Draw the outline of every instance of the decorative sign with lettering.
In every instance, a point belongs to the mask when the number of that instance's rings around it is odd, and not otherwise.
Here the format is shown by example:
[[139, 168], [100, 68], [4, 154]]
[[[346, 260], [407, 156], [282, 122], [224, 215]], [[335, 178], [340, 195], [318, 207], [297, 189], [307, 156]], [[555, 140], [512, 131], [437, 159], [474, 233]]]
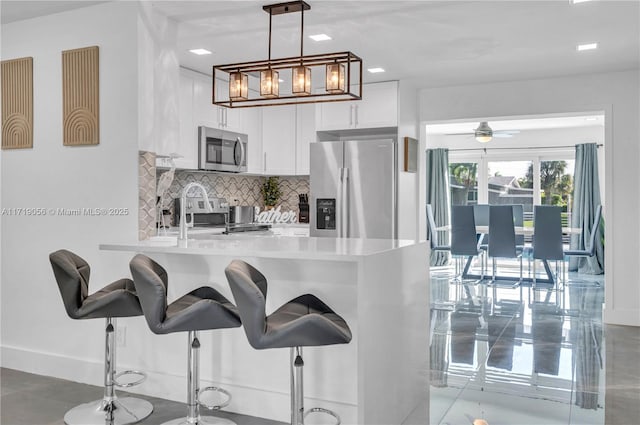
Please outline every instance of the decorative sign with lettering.
[[270, 210], [260, 211], [260, 207], [256, 207], [256, 217], [255, 221], [258, 223], [297, 223], [297, 214], [292, 210], [281, 212], [281, 205], [276, 208]]

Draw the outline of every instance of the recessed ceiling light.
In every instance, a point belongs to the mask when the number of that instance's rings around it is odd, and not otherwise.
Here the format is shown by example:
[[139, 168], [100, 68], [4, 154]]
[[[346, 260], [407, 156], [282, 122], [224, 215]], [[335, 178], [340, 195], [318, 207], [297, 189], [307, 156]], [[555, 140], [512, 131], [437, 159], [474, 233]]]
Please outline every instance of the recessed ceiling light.
[[591, 1], [592, 0], [571, 0], [572, 3], [575, 4]]
[[310, 38], [315, 41], [325, 41], [333, 39], [329, 36], [323, 33], [323, 34], [310, 35], [309, 38]]
[[577, 51], [580, 51], [593, 50], [598, 48], [598, 43], [590, 43], [586, 44], [582, 44], [577, 46]]
[[190, 52], [195, 54], [198, 55], [204, 55], [211, 54], [212, 52], [205, 49], [200, 48], [198, 49], [193, 49], [189, 50]]
[[368, 72], [373, 73], [382, 73], [386, 71], [382, 68], [376, 67], [378, 68], [368, 68]]

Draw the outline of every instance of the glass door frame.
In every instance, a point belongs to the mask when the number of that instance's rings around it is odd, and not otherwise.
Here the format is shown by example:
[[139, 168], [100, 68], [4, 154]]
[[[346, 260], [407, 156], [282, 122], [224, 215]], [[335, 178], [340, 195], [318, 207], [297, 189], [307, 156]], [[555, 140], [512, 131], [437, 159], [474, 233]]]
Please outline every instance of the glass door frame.
[[489, 173], [488, 166], [489, 162], [504, 161], [532, 161], [533, 165], [533, 205], [541, 205], [540, 164], [542, 161], [563, 160], [575, 160], [575, 149], [570, 148], [556, 149], [535, 148], [529, 149], [497, 149], [493, 150], [488, 148], [470, 151], [466, 150], [457, 151], [453, 150], [449, 150], [449, 163], [461, 163], [465, 162], [478, 164], [477, 170], [477, 178], [478, 204], [488, 204], [488, 185]]

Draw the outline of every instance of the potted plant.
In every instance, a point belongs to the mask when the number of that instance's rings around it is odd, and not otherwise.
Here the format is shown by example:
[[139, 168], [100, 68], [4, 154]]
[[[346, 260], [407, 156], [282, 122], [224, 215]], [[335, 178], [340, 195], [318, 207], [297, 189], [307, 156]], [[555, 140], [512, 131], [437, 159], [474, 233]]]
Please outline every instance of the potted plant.
[[279, 177], [275, 176], [267, 177], [261, 188], [261, 191], [265, 205], [265, 209], [270, 209], [274, 207], [277, 203], [281, 195], [281, 192], [279, 188]]

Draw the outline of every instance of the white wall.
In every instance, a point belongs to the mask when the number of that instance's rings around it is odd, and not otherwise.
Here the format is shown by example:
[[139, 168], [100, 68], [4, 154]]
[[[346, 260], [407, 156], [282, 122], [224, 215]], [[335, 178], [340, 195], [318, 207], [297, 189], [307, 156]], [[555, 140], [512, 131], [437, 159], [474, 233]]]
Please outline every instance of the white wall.
[[[404, 137], [419, 139], [418, 116], [418, 107], [417, 88], [409, 82], [400, 82], [398, 89], [399, 122], [398, 127], [398, 210], [398, 237], [402, 239], [420, 239], [418, 232], [418, 194], [420, 190], [420, 184], [419, 173], [404, 172]], [[418, 162], [420, 159], [422, 150], [418, 149]]]
[[[1, 182], [2, 206], [8, 208], [128, 208], [130, 214], [119, 216], [58, 216], [49, 212], [44, 216], [2, 216], [1, 298], [2, 320], [2, 366], [100, 383], [99, 373], [86, 377], [86, 364], [101, 364], [103, 360], [104, 329], [102, 320], [73, 321], [66, 315], [48, 258], [51, 252], [63, 248], [77, 252], [93, 266], [90, 287], [91, 292], [118, 278], [129, 275], [128, 260], [98, 251], [98, 243], [137, 238], [138, 190], [137, 186], [138, 154], [137, 5], [132, 2], [111, 2], [1, 26], [2, 60], [32, 55], [34, 68], [34, 148], [26, 150], [3, 151], [1, 161]], [[93, 45], [99, 46], [100, 75], [100, 145], [85, 147], [64, 147], [62, 143], [62, 96], [61, 51]], [[53, 369], [56, 359], [63, 360], [74, 367]], [[88, 362], [73, 362], [81, 358]], [[45, 358], [54, 362], [42, 362]]]
[[638, 219], [640, 203], [637, 194], [640, 181], [640, 175], [636, 171], [640, 162], [639, 94], [640, 90], [638, 69], [621, 72], [533, 80], [427, 89], [423, 89], [420, 94], [420, 119], [424, 123], [461, 119], [537, 115], [597, 111], [605, 111], [605, 173], [606, 177], [605, 204], [606, 275], [605, 321], [609, 323], [640, 326], [640, 286], [637, 282], [640, 271], [640, 223]]

